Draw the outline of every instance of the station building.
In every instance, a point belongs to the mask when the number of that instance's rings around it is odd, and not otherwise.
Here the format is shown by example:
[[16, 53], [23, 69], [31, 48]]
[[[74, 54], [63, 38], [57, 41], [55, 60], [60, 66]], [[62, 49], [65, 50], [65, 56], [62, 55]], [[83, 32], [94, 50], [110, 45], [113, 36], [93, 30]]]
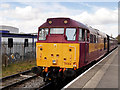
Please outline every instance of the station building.
[[1, 47], [2, 61], [5, 61], [3, 60], [6, 55], [7, 57], [7, 58], [13, 62], [13, 61], [22, 60], [35, 58], [35, 43], [37, 40], [37, 33], [36, 35], [34, 34], [23, 34], [19, 33], [19, 28], [18, 28], [11, 26], [0, 25], [0, 43]]

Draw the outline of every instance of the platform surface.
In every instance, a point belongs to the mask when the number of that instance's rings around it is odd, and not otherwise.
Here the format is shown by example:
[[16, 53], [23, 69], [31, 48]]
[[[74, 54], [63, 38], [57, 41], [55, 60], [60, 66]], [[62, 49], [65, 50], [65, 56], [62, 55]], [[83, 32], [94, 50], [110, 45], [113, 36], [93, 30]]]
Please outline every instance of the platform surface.
[[82, 88], [80, 89], [85, 88], [118, 88], [118, 53], [120, 56], [120, 52], [117, 52], [120, 50], [120, 46], [115, 50], [108, 56], [102, 61], [94, 67], [91, 69], [86, 73], [76, 80], [73, 80], [72, 83], [70, 83], [68, 84], [66, 89], [69, 88]]

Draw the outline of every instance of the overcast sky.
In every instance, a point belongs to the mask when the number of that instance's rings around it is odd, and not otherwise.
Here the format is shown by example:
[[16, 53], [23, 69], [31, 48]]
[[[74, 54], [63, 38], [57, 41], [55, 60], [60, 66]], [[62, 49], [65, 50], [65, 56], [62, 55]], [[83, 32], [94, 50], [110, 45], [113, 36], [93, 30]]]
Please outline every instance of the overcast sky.
[[92, 27], [100, 30], [101, 31], [110, 35], [112, 34], [115, 38], [118, 34], [118, 2], [34, 2], [34, 0], [30, 1], [32, 2], [5, 2], [5, 1], [0, 3], [0, 25], [4, 25], [13, 26], [19, 28], [19, 32], [30, 33], [37, 33], [38, 29], [39, 26], [46, 21], [47, 18], [58, 17], [68, 17], [78, 21], [84, 24], [86, 24], [92, 26]]

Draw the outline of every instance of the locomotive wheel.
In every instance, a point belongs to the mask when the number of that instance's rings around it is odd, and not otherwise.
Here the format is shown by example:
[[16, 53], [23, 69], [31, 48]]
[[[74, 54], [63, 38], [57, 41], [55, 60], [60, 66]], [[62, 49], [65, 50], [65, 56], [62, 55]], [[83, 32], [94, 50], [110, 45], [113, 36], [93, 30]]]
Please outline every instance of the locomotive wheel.
[[40, 75], [42, 71], [43, 70], [39, 67], [33, 67], [31, 70], [32, 72], [38, 75]]
[[72, 78], [76, 77], [76, 72], [74, 70], [70, 69], [64, 71], [64, 76], [68, 78]]

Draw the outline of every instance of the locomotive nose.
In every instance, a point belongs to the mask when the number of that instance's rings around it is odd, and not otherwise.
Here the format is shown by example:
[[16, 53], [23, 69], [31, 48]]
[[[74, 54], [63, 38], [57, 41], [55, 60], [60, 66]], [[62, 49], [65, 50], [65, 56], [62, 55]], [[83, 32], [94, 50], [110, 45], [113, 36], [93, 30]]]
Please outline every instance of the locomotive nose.
[[33, 67], [31, 70], [31, 72], [36, 73], [34, 74], [40, 75], [42, 71], [43, 70], [39, 67]]

